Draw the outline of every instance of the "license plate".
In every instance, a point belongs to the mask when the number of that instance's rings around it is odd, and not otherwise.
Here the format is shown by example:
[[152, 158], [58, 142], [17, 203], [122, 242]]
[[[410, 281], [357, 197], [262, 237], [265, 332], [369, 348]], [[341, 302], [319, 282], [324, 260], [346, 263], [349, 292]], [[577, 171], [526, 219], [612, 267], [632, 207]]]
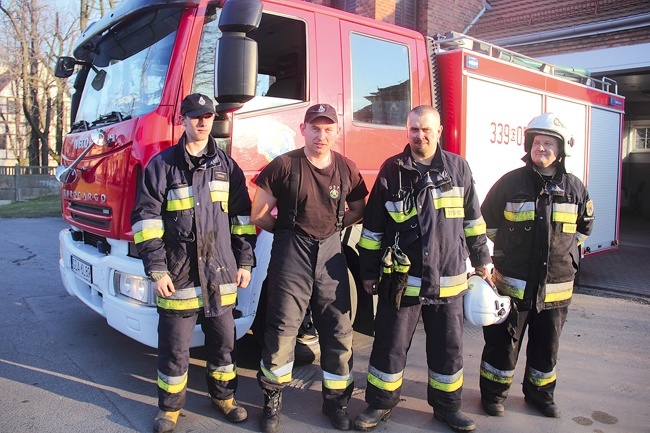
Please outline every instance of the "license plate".
[[73, 272], [84, 280], [90, 284], [92, 283], [92, 269], [91, 265], [80, 259], [74, 256], [71, 256], [71, 267]]

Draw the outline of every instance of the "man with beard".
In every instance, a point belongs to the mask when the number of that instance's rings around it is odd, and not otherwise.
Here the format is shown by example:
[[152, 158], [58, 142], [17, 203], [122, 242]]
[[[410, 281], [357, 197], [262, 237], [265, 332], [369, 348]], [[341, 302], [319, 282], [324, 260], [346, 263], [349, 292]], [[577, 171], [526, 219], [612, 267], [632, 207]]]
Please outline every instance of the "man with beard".
[[358, 246], [364, 290], [370, 294], [379, 294], [373, 347], [370, 359], [366, 395], [367, 409], [356, 418], [354, 427], [367, 432], [388, 418], [399, 400], [407, 354], [421, 313], [426, 334], [426, 349], [429, 372], [427, 395], [436, 420], [445, 422], [456, 431], [470, 431], [475, 429], [475, 423], [460, 411], [463, 376], [462, 336], [463, 332], [463, 295], [468, 289], [466, 263], [468, 253], [477, 274], [489, 281], [490, 277], [486, 267], [490, 263], [485, 224], [482, 218], [470, 168], [465, 160], [459, 156], [442, 150], [438, 145], [442, 129], [439, 112], [430, 106], [418, 106], [410, 112], [407, 124], [408, 144], [402, 153], [389, 158], [382, 166], [370, 195], [365, 213], [361, 239]]

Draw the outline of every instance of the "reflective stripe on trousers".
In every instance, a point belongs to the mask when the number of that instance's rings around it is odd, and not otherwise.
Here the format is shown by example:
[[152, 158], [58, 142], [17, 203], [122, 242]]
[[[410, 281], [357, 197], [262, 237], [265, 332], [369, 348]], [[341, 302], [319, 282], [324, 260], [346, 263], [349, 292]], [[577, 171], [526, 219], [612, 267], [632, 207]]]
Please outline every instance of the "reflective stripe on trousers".
[[460, 410], [463, 376], [462, 340], [463, 326], [463, 299], [459, 298], [448, 304], [402, 306], [398, 312], [379, 302], [375, 324], [375, 337], [371, 354], [366, 393], [366, 403], [378, 408], [387, 409], [395, 407], [400, 401], [402, 378], [409, 348], [421, 313], [426, 335], [426, 349], [429, 374], [427, 390], [427, 401], [436, 410], [449, 411]]
[[529, 399], [541, 404], [553, 403], [556, 380], [556, 366], [560, 335], [568, 313], [568, 306], [538, 312], [536, 310], [510, 311], [515, 315], [516, 326], [512, 337], [508, 330], [509, 321], [483, 328], [485, 344], [482, 356], [480, 372], [480, 387], [482, 399], [488, 402], [500, 403], [504, 401], [514, 380], [515, 368], [526, 330], [528, 329], [528, 341], [526, 351], [526, 367], [523, 383], [523, 392]]
[[350, 320], [350, 292], [346, 261], [342, 251], [339, 232], [322, 241], [301, 236], [290, 230], [281, 230], [275, 234], [267, 278], [267, 316], [265, 332], [265, 341], [258, 380], [262, 389], [281, 389], [290, 381], [296, 338], [307, 308], [311, 308], [313, 320], [318, 331], [321, 350], [321, 365], [323, 372], [323, 395], [326, 402], [332, 400], [346, 404], [352, 392], [352, 326]]
[[205, 338], [205, 346], [207, 355], [206, 376], [209, 394], [213, 397], [219, 399], [227, 399], [233, 396], [237, 386], [235, 340], [235, 327], [232, 309], [216, 317], [204, 317], [202, 312], [180, 316], [169, 316], [159, 313], [158, 336], [158, 402], [160, 410], [169, 411], [178, 411], [184, 406], [186, 395], [187, 376], [190, 356], [189, 350], [195, 325], [199, 319]]

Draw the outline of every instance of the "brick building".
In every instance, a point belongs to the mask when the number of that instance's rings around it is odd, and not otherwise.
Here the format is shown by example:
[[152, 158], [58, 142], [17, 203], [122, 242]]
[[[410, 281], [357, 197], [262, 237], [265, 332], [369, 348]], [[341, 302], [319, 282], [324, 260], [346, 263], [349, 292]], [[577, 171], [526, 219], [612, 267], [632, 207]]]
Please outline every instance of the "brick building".
[[622, 207], [650, 217], [650, 0], [306, 0], [417, 30], [426, 35], [444, 34], [449, 31], [456, 31], [556, 65], [585, 69], [596, 78], [608, 77], [616, 81], [619, 94], [626, 97], [625, 127], [623, 133]]

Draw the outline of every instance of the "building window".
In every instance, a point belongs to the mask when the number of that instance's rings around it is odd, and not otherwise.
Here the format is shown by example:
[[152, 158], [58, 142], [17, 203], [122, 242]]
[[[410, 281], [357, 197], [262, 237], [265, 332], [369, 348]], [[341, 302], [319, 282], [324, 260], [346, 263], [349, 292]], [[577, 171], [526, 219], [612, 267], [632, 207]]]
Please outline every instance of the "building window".
[[[407, 117], [411, 104], [411, 88], [408, 47], [404, 45], [357, 34], [351, 34], [352, 66], [353, 118], [355, 122], [405, 127]], [[376, 71], [382, 71], [381, 75]]]
[[635, 150], [650, 150], [650, 127], [639, 127], [634, 129], [635, 135]]
[[7, 134], [0, 134], [0, 150], [6, 150], [7, 148]]

